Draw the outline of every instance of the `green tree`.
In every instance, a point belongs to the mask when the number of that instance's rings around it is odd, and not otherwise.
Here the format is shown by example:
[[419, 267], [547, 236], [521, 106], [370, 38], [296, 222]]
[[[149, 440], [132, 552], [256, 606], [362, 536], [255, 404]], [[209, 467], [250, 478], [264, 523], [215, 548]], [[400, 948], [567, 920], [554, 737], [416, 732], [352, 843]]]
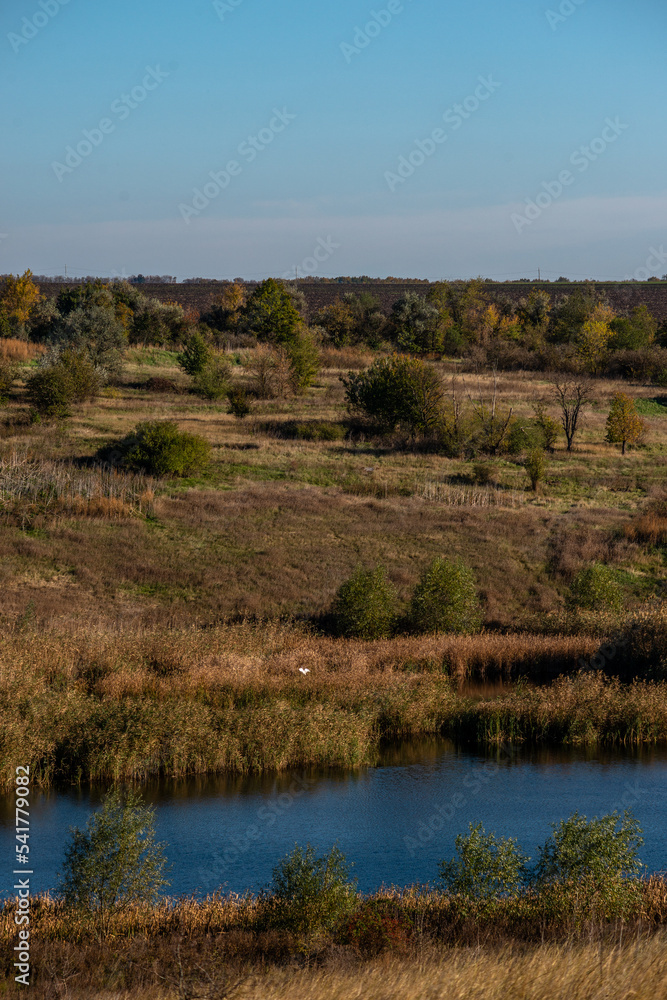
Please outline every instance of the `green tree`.
[[437, 307], [428, 302], [425, 297], [413, 292], [409, 292], [394, 304], [389, 322], [394, 338], [401, 349], [417, 353], [441, 351], [443, 346], [443, 333], [440, 321], [440, 315]]
[[535, 419], [542, 435], [545, 449], [551, 453], [554, 451], [554, 446], [560, 434], [560, 428], [558, 422], [551, 417], [547, 412], [543, 402], [539, 401], [534, 406]]
[[635, 444], [641, 441], [646, 434], [647, 424], [637, 412], [635, 400], [625, 393], [617, 392], [613, 397], [611, 408], [606, 423], [606, 440], [611, 443], [621, 443], [621, 451], [624, 456], [627, 443]]
[[470, 568], [460, 561], [449, 561], [437, 556], [425, 570], [412, 595], [409, 613], [411, 625], [416, 631], [426, 633], [445, 633], [474, 634], [480, 630], [483, 619], [483, 614], [476, 589], [474, 576]]
[[232, 366], [229, 360], [222, 354], [209, 352], [204, 364], [193, 374], [193, 386], [197, 394], [211, 400], [221, 399], [228, 394], [232, 373]]
[[243, 328], [261, 341], [268, 341], [278, 344], [285, 344], [293, 340], [296, 333], [303, 321], [289, 293], [282, 283], [270, 277], [261, 283], [250, 296], [244, 308], [240, 322]]
[[82, 910], [93, 918], [100, 937], [107, 937], [113, 915], [138, 903], [155, 903], [161, 889], [169, 884], [164, 877], [165, 868], [164, 845], [155, 842], [154, 811], [143, 805], [141, 797], [130, 792], [125, 798], [115, 789], [104, 798], [101, 809], [89, 817], [85, 830], [73, 829], [65, 849], [65, 859], [60, 874], [59, 889], [67, 905]]
[[613, 319], [610, 324], [612, 336], [609, 342], [609, 348], [613, 350], [638, 350], [650, 346], [654, 343], [659, 324], [649, 311], [646, 305], [640, 305], [634, 309], [629, 317], [618, 317]]
[[245, 390], [241, 387], [230, 388], [228, 392], [229, 412], [239, 419], [244, 419], [251, 411], [251, 406]]
[[399, 426], [409, 431], [413, 435], [436, 429], [442, 420], [443, 391], [439, 376], [433, 367], [422, 360], [396, 354], [388, 358], [381, 358], [364, 371], [341, 376], [349, 409], [371, 419], [381, 430], [392, 431]]
[[547, 466], [547, 461], [544, 451], [540, 449], [532, 449], [528, 454], [524, 462], [524, 467], [529, 478], [531, 489], [536, 493], [540, 483], [545, 477]]
[[458, 856], [447, 862], [440, 862], [440, 880], [448, 893], [460, 895], [474, 901], [483, 901], [516, 893], [521, 887], [528, 858], [521, 852], [513, 838], [496, 838], [495, 834], [486, 834], [481, 823], [474, 825], [470, 823], [468, 835], [458, 835], [455, 842]]
[[291, 341], [286, 344], [285, 349], [289, 358], [290, 372], [290, 379], [294, 393], [300, 395], [310, 386], [320, 371], [320, 358], [319, 351], [311, 334], [305, 331], [295, 332]]
[[595, 916], [599, 911], [608, 916], [624, 916], [637, 897], [637, 880], [644, 868], [639, 859], [638, 850], [643, 843], [640, 824], [626, 809], [622, 819], [617, 812], [590, 820], [576, 812], [566, 820], [553, 825], [553, 833], [539, 850], [539, 858], [534, 877], [539, 886], [556, 886], [581, 898], [587, 917]]
[[607, 565], [595, 563], [578, 571], [572, 582], [567, 599], [567, 603], [570, 608], [595, 611], [620, 611], [623, 605], [623, 592], [612, 571]]
[[183, 350], [177, 357], [178, 364], [186, 373], [192, 377], [199, 375], [202, 371], [210, 362], [212, 357], [211, 352], [202, 335], [196, 330], [189, 338]]
[[319, 929], [331, 927], [352, 911], [356, 900], [356, 880], [352, 881], [349, 875], [349, 867], [343, 854], [336, 845], [325, 855], [318, 857], [309, 843], [304, 850], [297, 844], [291, 853], [284, 857], [273, 870], [273, 880], [269, 890], [278, 923], [299, 933], [311, 934]]
[[347, 638], [357, 638], [370, 640], [390, 637], [397, 621], [397, 596], [394, 586], [387, 580], [384, 567], [380, 566], [373, 570], [368, 570], [358, 567], [351, 578], [343, 583], [336, 594], [330, 612], [338, 634]]

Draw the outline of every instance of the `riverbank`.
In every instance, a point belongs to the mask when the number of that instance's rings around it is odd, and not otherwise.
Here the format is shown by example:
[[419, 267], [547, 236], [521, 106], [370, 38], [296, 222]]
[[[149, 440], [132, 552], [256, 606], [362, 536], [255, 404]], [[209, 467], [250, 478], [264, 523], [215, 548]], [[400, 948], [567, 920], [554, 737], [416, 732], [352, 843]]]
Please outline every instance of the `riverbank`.
[[[662, 743], [667, 741], [667, 684], [645, 681], [624, 684], [593, 672], [599, 640], [588, 636], [483, 635], [472, 637], [437, 636], [368, 643], [327, 639], [290, 624], [228, 625], [205, 629], [122, 630], [62, 627], [34, 630], [28, 622], [0, 637], [0, 774], [4, 788], [10, 787], [17, 762], [29, 766], [35, 783], [129, 780], [141, 781], [158, 776], [246, 772], [322, 766], [354, 767], [376, 763], [380, 741], [438, 733], [466, 743], [547, 742], [574, 745]], [[461, 685], [470, 678], [509, 683], [491, 697], [469, 695]], [[556, 676], [551, 684], [539, 686], [527, 681]]]
[[[499, 901], [485, 906], [437, 894], [407, 890], [379, 894], [359, 903], [359, 912], [385, 914], [372, 934], [351, 939], [344, 926], [305, 940], [266, 926], [262, 905], [256, 898], [211, 897], [202, 902], [186, 899], [144, 910], [130, 910], [115, 916], [109, 939], [99, 942], [91, 925], [44, 897], [32, 902], [32, 994], [35, 998], [105, 996], [154, 1000], [198, 995], [249, 998], [330, 998], [354, 996], [363, 981], [363, 997], [383, 999], [422, 995], [489, 998], [598, 998], [602, 996], [664, 998], [667, 979], [667, 887], [664, 880], [653, 878], [641, 883], [641, 897], [627, 921], [592, 919], [566, 894]], [[10, 977], [11, 947], [16, 935], [11, 904], [0, 910], [0, 933], [8, 998], [19, 994]]]

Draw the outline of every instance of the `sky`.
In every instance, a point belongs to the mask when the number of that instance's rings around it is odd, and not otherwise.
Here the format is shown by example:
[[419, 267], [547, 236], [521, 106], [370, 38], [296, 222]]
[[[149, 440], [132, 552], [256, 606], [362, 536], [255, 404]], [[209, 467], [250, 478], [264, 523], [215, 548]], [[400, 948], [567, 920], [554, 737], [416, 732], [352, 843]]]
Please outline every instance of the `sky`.
[[163, 0], [96, 0], [6, 0], [0, 11], [0, 135], [0, 272], [116, 276], [140, 273], [209, 278], [360, 275], [427, 278], [516, 277], [638, 279], [667, 274], [667, 203], [664, 52], [667, 6], [663, 0], [382, 0]]

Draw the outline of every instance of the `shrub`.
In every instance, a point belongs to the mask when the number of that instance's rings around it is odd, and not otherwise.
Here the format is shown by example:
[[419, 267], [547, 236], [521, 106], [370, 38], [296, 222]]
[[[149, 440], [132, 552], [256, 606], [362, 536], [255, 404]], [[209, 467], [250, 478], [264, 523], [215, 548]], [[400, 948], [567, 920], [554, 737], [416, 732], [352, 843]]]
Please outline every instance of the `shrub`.
[[370, 418], [381, 430], [391, 431], [400, 426], [409, 431], [412, 435], [435, 429], [442, 421], [443, 390], [438, 375], [432, 366], [421, 360], [400, 355], [394, 355], [389, 358], [379, 359], [365, 371], [357, 373], [348, 372], [347, 376], [341, 376], [349, 409]]
[[300, 440], [333, 442], [343, 440], [347, 433], [346, 428], [342, 425], [324, 421], [316, 423], [298, 423], [293, 426], [293, 433]]
[[475, 462], [472, 468], [472, 476], [478, 486], [487, 486], [495, 479], [498, 474], [498, 467], [490, 462]]
[[643, 843], [639, 822], [626, 809], [622, 821], [617, 812], [590, 820], [576, 812], [569, 818], [553, 825], [553, 833], [539, 850], [540, 855], [534, 876], [538, 886], [565, 885], [568, 892], [579, 896], [590, 917], [599, 909], [607, 916], [623, 916], [636, 897], [637, 885], [636, 880], [644, 869], [638, 857], [638, 849]]
[[644, 438], [647, 430], [647, 425], [637, 411], [635, 399], [624, 393], [620, 392], [614, 394], [610, 411], [606, 423], [606, 440], [611, 443], [621, 443], [621, 453], [625, 455], [626, 443], [637, 444]]
[[458, 856], [447, 862], [440, 862], [440, 879], [447, 892], [476, 900], [486, 900], [515, 893], [520, 889], [528, 859], [516, 846], [517, 842], [512, 838], [496, 838], [494, 833], [486, 834], [481, 823], [474, 826], [470, 823], [468, 835], [458, 835], [455, 842]]
[[18, 367], [11, 359], [0, 357], [0, 404], [4, 403], [8, 400], [11, 388], [18, 375]]
[[667, 605], [663, 602], [659, 607], [639, 609], [628, 618], [618, 632], [610, 636], [609, 643], [602, 647], [600, 653], [605, 660], [610, 658], [604, 654], [610, 647], [618, 651], [618, 656], [612, 662], [614, 672], [619, 674], [623, 680], [631, 680], [637, 677], [655, 680], [667, 680]]
[[332, 605], [331, 612], [337, 633], [343, 637], [369, 639], [378, 639], [390, 636], [395, 626], [397, 618], [397, 597], [395, 589], [386, 578], [384, 567], [380, 566], [373, 570], [368, 570], [358, 567], [353, 576], [340, 587]]
[[524, 467], [529, 478], [531, 489], [536, 493], [540, 483], [545, 477], [547, 466], [547, 462], [545, 454], [541, 449], [533, 449], [528, 454], [524, 462]]
[[251, 411], [251, 406], [244, 388], [238, 387], [228, 390], [229, 413], [240, 419], [245, 418]]
[[447, 633], [472, 634], [479, 631], [483, 620], [483, 616], [472, 571], [460, 561], [450, 562], [437, 556], [424, 572], [413, 593], [409, 613], [410, 623], [414, 630], [424, 633]]
[[286, 347], [290, 365], [290, 378], [294, 394], [302, 394], [313, 382], [320, 370], [320, 364], [319, 351], [310, 333], [296, 333]]
[[58, 356], [57, 365], [63, 368], [67, 373], [71, 387], [72, 399], [76, 402], [83, 402], [91, 399], [97, 395], [102, 387], [103, 379], [102, 375], [92, 362], [85, 349], [66, 349]]
[[273, 870], [273, 878], [269, 893], [274, 906], [273, 917], [275, 922], [298, 933], [311, 934], [319, 929], [332, 927], [351, 911], [356, 901], [356, 881], [350, 881], [348, 863], [336, 844], [327, 855], [317, 857], [314, 849], [309, 843], [305, 850], [296, 845], [291, 853], [285, 856]]
[[353, 946], [366, 958], [371, 958], [389, 950], [400, 953], [405, 952], [409, 941], [411, 928], [405, 916], [391, 899], [377, 898], [364, 901], [361, 906], [343, 925], [339, 935], [341, 943]]
[[219, 354], [210, 354], [204, 364], [193, 375], [193, 386], [198, 395], [211, 400], [221, 399], [228, 393], [232, 367], [228, 359]]
[[165, 868], [164, 845], [155, 843], [153, 810], [143, 805], [140, 796], [131, 793], [124, 799], [118, 791], [112, 791], [104, 799], [100, 810], [90, 817], [85, 830], [74, 829], [65, 850], [65, 860], [60, 874], [59, 889], [68, 905], [82, 910], [93, 918], [101, 938], [107, 935], [113, 914], [139, 902], [156, 902], [160, 889], [169, 884], [163, 877]]
[[167, 475], [184, 476], [199, 471], [210, 459], [210, 444], [200, 436], [180, 431], [175, 421], [151, 421], [140, 424], [120, 445], [124, 465], [130, 469], [143, 470], [154, 475]]
[[554, 446], [560, 435], [561, 427], [558, 422], [546, 413], [545, 407], [542, 402], [538, 402], [534, 407], [535, 417], [535, 421], [541, 432], [543, 440], [543, 445], [546, 450], [550, 452], [554, 452]]
[[623, 591], [614, 576], [613, 572], [608, 566], [597, 563], [593, 564], [579, 571], [573, 579], [567, 599], [567, 603], [570, 608], [597, 611], [620, 611], [623, 605]]
[[63, 417], [69, 415], [69, 407], [74, 397], [73, 387], [68, 371], [61, 365], [49, 365], [38, 368], [26, 381], [26, 391], [28, 399], [33, 407], [40, 415], [48, 417]]
[[203, 337], [199, 332], [195, 332], [190, 336], [184, 349], [177, 357], [178, 363], [185, 372], [192, 377], [199, 375], [211, 359], [211, 352]]

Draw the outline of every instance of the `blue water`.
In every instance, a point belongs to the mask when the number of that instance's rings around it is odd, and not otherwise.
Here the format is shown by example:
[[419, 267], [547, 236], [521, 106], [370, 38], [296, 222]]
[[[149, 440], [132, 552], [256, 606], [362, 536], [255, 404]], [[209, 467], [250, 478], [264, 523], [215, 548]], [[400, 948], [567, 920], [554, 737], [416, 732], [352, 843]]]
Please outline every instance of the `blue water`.
[[[485, 755], [456, 747], [447, 740], [433, 740], [398, 744], [385, 752], [378, 767], [349, 772], [307, 771], [282, 776], [196, 779], [155, 783], [143, 788], [144, 799], [155, 806], [158, 838], [166, 842], [171, 869], [169, 894], [204, 894], [220, 889], [231, 891], [257, 890], [269, 882], [274, 864], [298, 842], [326, 850], [336, 841], [351, 863], [362, 892], [391, 884], [427, 883], [437, 877], [438, 861], [453, 856], [455, 836], [480, 820], [488, 832], [515, 837], [532, 858], [550, 832], [550, 825], [578, 811], [590, 817], [629, 807], [643, 826], [645, 843], [640, 856], [651, 872], [667, 871], [667, 750], [647, 749], [637, 752], [554, 750], [496, 752]], [[70, 826], [83, 826], [90, 811], [98, 806], [103, 788], [35, 791], [31, 811], [30, 842], [33, 892], [54, 889]], [[15, 864], [13, 797], [0, 797], [0, 896], [10, 895]]]

